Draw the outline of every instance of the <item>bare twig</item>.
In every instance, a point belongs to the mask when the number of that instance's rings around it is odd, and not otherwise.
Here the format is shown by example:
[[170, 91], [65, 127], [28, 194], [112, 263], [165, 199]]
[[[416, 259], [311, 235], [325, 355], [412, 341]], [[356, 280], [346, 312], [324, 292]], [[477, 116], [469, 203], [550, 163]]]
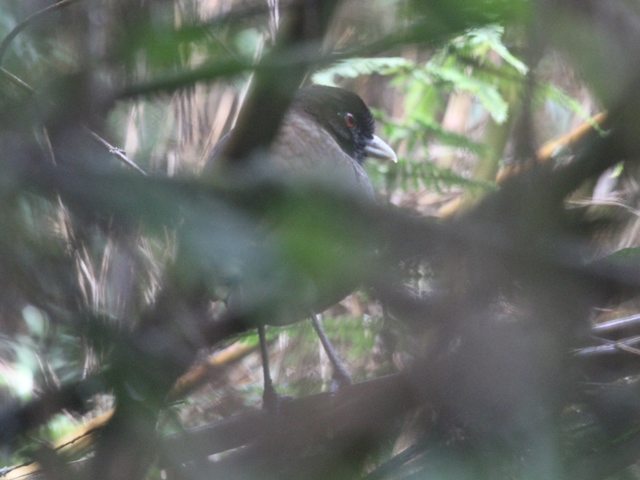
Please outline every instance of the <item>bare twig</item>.
[[36, 94], [35, 90], [28, 84], [18, 77], [4, 68], [0, 66], [0, 74], [7, 78], [10, 82], [31, 94]]
[[592, 328], [593, 331], [599, 333], [607, 333], [632, 326], [636, 326], [640, 324], [640, 314], [635, 314], [628, 316], [614, 319], [596, 324]]
[[95, 139], [99, 142], [106, 146], [111, 154], [117, 157], [124, 163], [135, 170], [143, 175], [147, 176], [147, 173], [133, 161], [129, 159], [122, 149], [119, 148], [112, 145], [99, 135], [87, 127], [84, 127], [87, 132]]
[[[23, 90], [27, 93], [34, 99], [36, 107], [39, 111], [40, 106], [37, 100], [35, 89], [26, 82], [9, 71], [2, 67], [0, 67], [0, 75], [4, 76], [9, 81], [19, 88]], [[53, 164], [56, 164], [55, 157], [51, 143], [49, 134], [46, 127], [42, 124], [42, 131], [41, 131], [43, 143], [44, 143], [43, 148], [49, 156]]]
[[604, 339], [598, 339], [603, 342], [601, 345], [586, 347], [580, 349], [575, 352], [575, 355], [579, 357], [591, 357], [608, 354], [615, 354], [621, 352], [625, 352], [636, 355], [640, 355], [640, 350], [632, 345], [640, 344], [640, 336], [636, 336], [616, 341]]

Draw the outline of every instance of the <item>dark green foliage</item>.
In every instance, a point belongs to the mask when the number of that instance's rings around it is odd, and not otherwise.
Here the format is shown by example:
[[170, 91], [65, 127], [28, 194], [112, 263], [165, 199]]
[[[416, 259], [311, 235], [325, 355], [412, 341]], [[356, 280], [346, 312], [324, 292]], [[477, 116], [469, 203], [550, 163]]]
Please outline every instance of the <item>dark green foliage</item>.
[[[272, 2], [161, 1], [157, 2], [27, 1], [0, 4], [0, 428], [2, 466], [35, 459], [55, 478], [419, 478], [635, 478], [629, 467], [639, 458], [637, 300], [639, 281], [637, 240], [638, 72], [632, 68], [614, 70], [618, 58], [640, 58], [637, 12], [623, 2], [565, 2], [513, 0], [280, 2], [278, 37]], [[233, 161], [269, 141], [293, 91], [305, 78], [349, 87], [364, 96], [380, 124], [377, 133], [398, 149], [398, 165], [366, 164], [380, 194], [407, 208], [362, 202], [327, 185], [289, 185], [279, 180], [226, 182], [196, 176], [213, 145], [230, 128], [248, 94], [239, 122], [244, 131]], [[271, 412], [259, 411], [261, 370], [255, 351], [213, 366], [189, 388], [176, 394], [175, 381], [194, 364], [203, 364], [231, 345], [257, 346], [254, 326], [287, 324], [267, 329], [277, 391], [292, 396]], [[356, 383], [332, 393], [331, 376], [306, 315], [321, 300], [361, 286], [363, 290], [337, 305], [325, 305], [324, 324]], [[567, 131], [572, 120], [588, 117], [600, 101], [610, 112], [605, 123], [531, 168], [524, 154], [542, 143], [539, 131]], [[56, 450], [55, 441], [82, 425], [82, 420], [116, 405], [115, 414], [86, 451]], [[569, 201], [592, 195], [597, 180], [610, 182], [607, 206], [624, 210], [595, 225], [587, 208], [569, 211]], [[602, 42], [589, 56], [564, 34], [575, 31]], [[462, 206], [448, 219], [423, 218], [459, 196]], [[593, 326], [593, 316], [622, 306], [623, 329], [606, 319]], [[496, 184], [496, 171], [510, 159], [522, 173]], [[231, 309], [236, 284], [244, 285], [242, 310]], [[568, 69], [582, 73], [585, 84], [563, 78]], [[548, 60], [560, 49], [572, 65]], [[623, 175], [601, 174], [620, 164]], [[11, 30], [40, 10], [20, 31]], [[341, 13], [327, 24], [334, 7]]]

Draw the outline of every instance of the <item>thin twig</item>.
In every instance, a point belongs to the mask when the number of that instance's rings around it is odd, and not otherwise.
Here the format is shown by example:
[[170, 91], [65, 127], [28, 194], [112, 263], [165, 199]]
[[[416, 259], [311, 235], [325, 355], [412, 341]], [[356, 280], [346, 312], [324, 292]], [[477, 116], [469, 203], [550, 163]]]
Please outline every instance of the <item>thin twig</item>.
[[4, 68], [0, 66], [0, 73], [4, 76], [15, 85], [33, 95], [37, 92], [29, 85], [21, 79], [15, 75]]
[[99, 135], [93, 131], [86, 127], [84, 127], [87, 132], [95, 139], [101, 143], [108, 148], [109, 152], [117, 157], [121, 160], [127, 165], [143, 175], [147, 176], [147, 173], [140, 167], [136, 163], [129, 159], [122, 149], [119, 148], [112, 145]]
[[575, 352], [576, 356], [583, 357], [589, 357], [606, 354], [614, 354], [622, 351], [640, 356], [640, 350], [632, 345], [640, 343], [640, 336], [635, 336], [624, 339], [615, 341], [601, 338], [597, 339], [603, 343], [595, 346], [586, 347], [579, 349]]
[[628, 316], [617, 318], [599, 323], [592, 327], [592, 331], [600, 333], [605, 332], [609, 332], [624, 328], [627, 328], [631, 326], [637, 326], [640, 322], [640, 314], [636, 314]]
[[[19, 469], [31, 466], [33, 466], [33, 469], [21, 476], [26, 478], [32, 475], [43, 471], [37, 460], [30, 460], [23, 463], [0, 469], [0, 478], [7, 477], [12, 472]], [[86, 431], [70, 440], [53, 448], [53, 451], [58, 452], [67, 447], [95, 433], [104, 427], [104, 425], [100, 425]], [[13, 476], [10, 478], [18, 478]]]
[[[2, 67], [0, 67], [0, 75], [4, 76], [9, 81], [30, 95], [34, 102], [36, 109], [40, 112], [40, 105], [37, 98], [35, 89], [26, 82], [14, 74]], [[48, 132], [46, 127], [43, 123], [41, 134], [42, 134], [43, 148], [47, 153], [51, 161], [54, 165], [56, 164], [55, 157]]]

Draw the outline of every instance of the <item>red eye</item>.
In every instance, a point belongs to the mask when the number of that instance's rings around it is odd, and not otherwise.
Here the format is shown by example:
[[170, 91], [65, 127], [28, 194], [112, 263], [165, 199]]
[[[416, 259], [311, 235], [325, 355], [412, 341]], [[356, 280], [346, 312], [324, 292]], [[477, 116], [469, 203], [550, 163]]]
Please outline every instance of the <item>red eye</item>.
[[345, 125], [350, 129], [354, 128], [356, 125], [356, 120], [353, 114], [349, 113], [345, 113], [343, 118]]

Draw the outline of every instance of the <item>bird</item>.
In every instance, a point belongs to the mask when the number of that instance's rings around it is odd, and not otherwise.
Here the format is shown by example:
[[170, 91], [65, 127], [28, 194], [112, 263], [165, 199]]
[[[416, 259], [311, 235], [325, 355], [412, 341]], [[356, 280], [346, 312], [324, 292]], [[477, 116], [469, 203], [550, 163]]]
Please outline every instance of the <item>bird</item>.
[[[364, 159], [369, 158], [397, 162], [397, 157], [393, 149], [375, 134], [374, 119], [369, 109], [358, 95], [345, 89], [321, 85], [310, 85], [296, 91], [290, 106], [266, 155], [257, 155], [255, 161], [250, 164], [248, 173], [246, 162], [241, 165], [241, 175], [270, 175], [292, 181], [308, 181], [331, 182], [334, 188], [342, 188], [370, 199], [374, 198], [374, 189], [363, 167]], [[220, 154], [235, 131], [231, 130], [216, 145], [210, 154], [202, 173], [210, 177], [236, 175], [234, 168], [237, 163], [226, 161]]]
[[[265, 151], [255, 153], [248, 161], [242, 163], [227, 161], [223, 155], [225, 146], [234, 133], [233, 129], [219, 141], [211, 152], [203, 170], [207, 178], [226, 179], [233, 181], [240, 179], [277, 179], [291, 185], [319, 184], [356, 197], [364, 201], [376, 201], [375, 190], [363, 166], [365, 159], [372, 158], [382, 161], [398, 162], [396, 154], [390, 146], [375, 134], [375, 123], [371, 111], [357, 94], [343, 88], [320, 85], [309, 85], [296, 91], [271, 144]], [[339, 385], [350, 382], [348, 374], [337, 357], [320, 324], [317, 313], [337, 303], [352, 292], [341, 287], [330, 294], [309, 300], [308, 315], [276, 315], [263, 323], [279, 325], [293, 323], [309, 316], [333, 366], [334, 378]], [[258, 328], [264, 372], [264, 387], [263, 402], [268, 407], [275, 404], [276, 393], [269, 372], [264, 330], [264, 324], [260, 323]], [[232, 294], [231, 298], [242, 298], [242, 294]], [[229, 309], [234, 301], [227, 301]], [[238, 289], [242, 292], [242, 279]]]

